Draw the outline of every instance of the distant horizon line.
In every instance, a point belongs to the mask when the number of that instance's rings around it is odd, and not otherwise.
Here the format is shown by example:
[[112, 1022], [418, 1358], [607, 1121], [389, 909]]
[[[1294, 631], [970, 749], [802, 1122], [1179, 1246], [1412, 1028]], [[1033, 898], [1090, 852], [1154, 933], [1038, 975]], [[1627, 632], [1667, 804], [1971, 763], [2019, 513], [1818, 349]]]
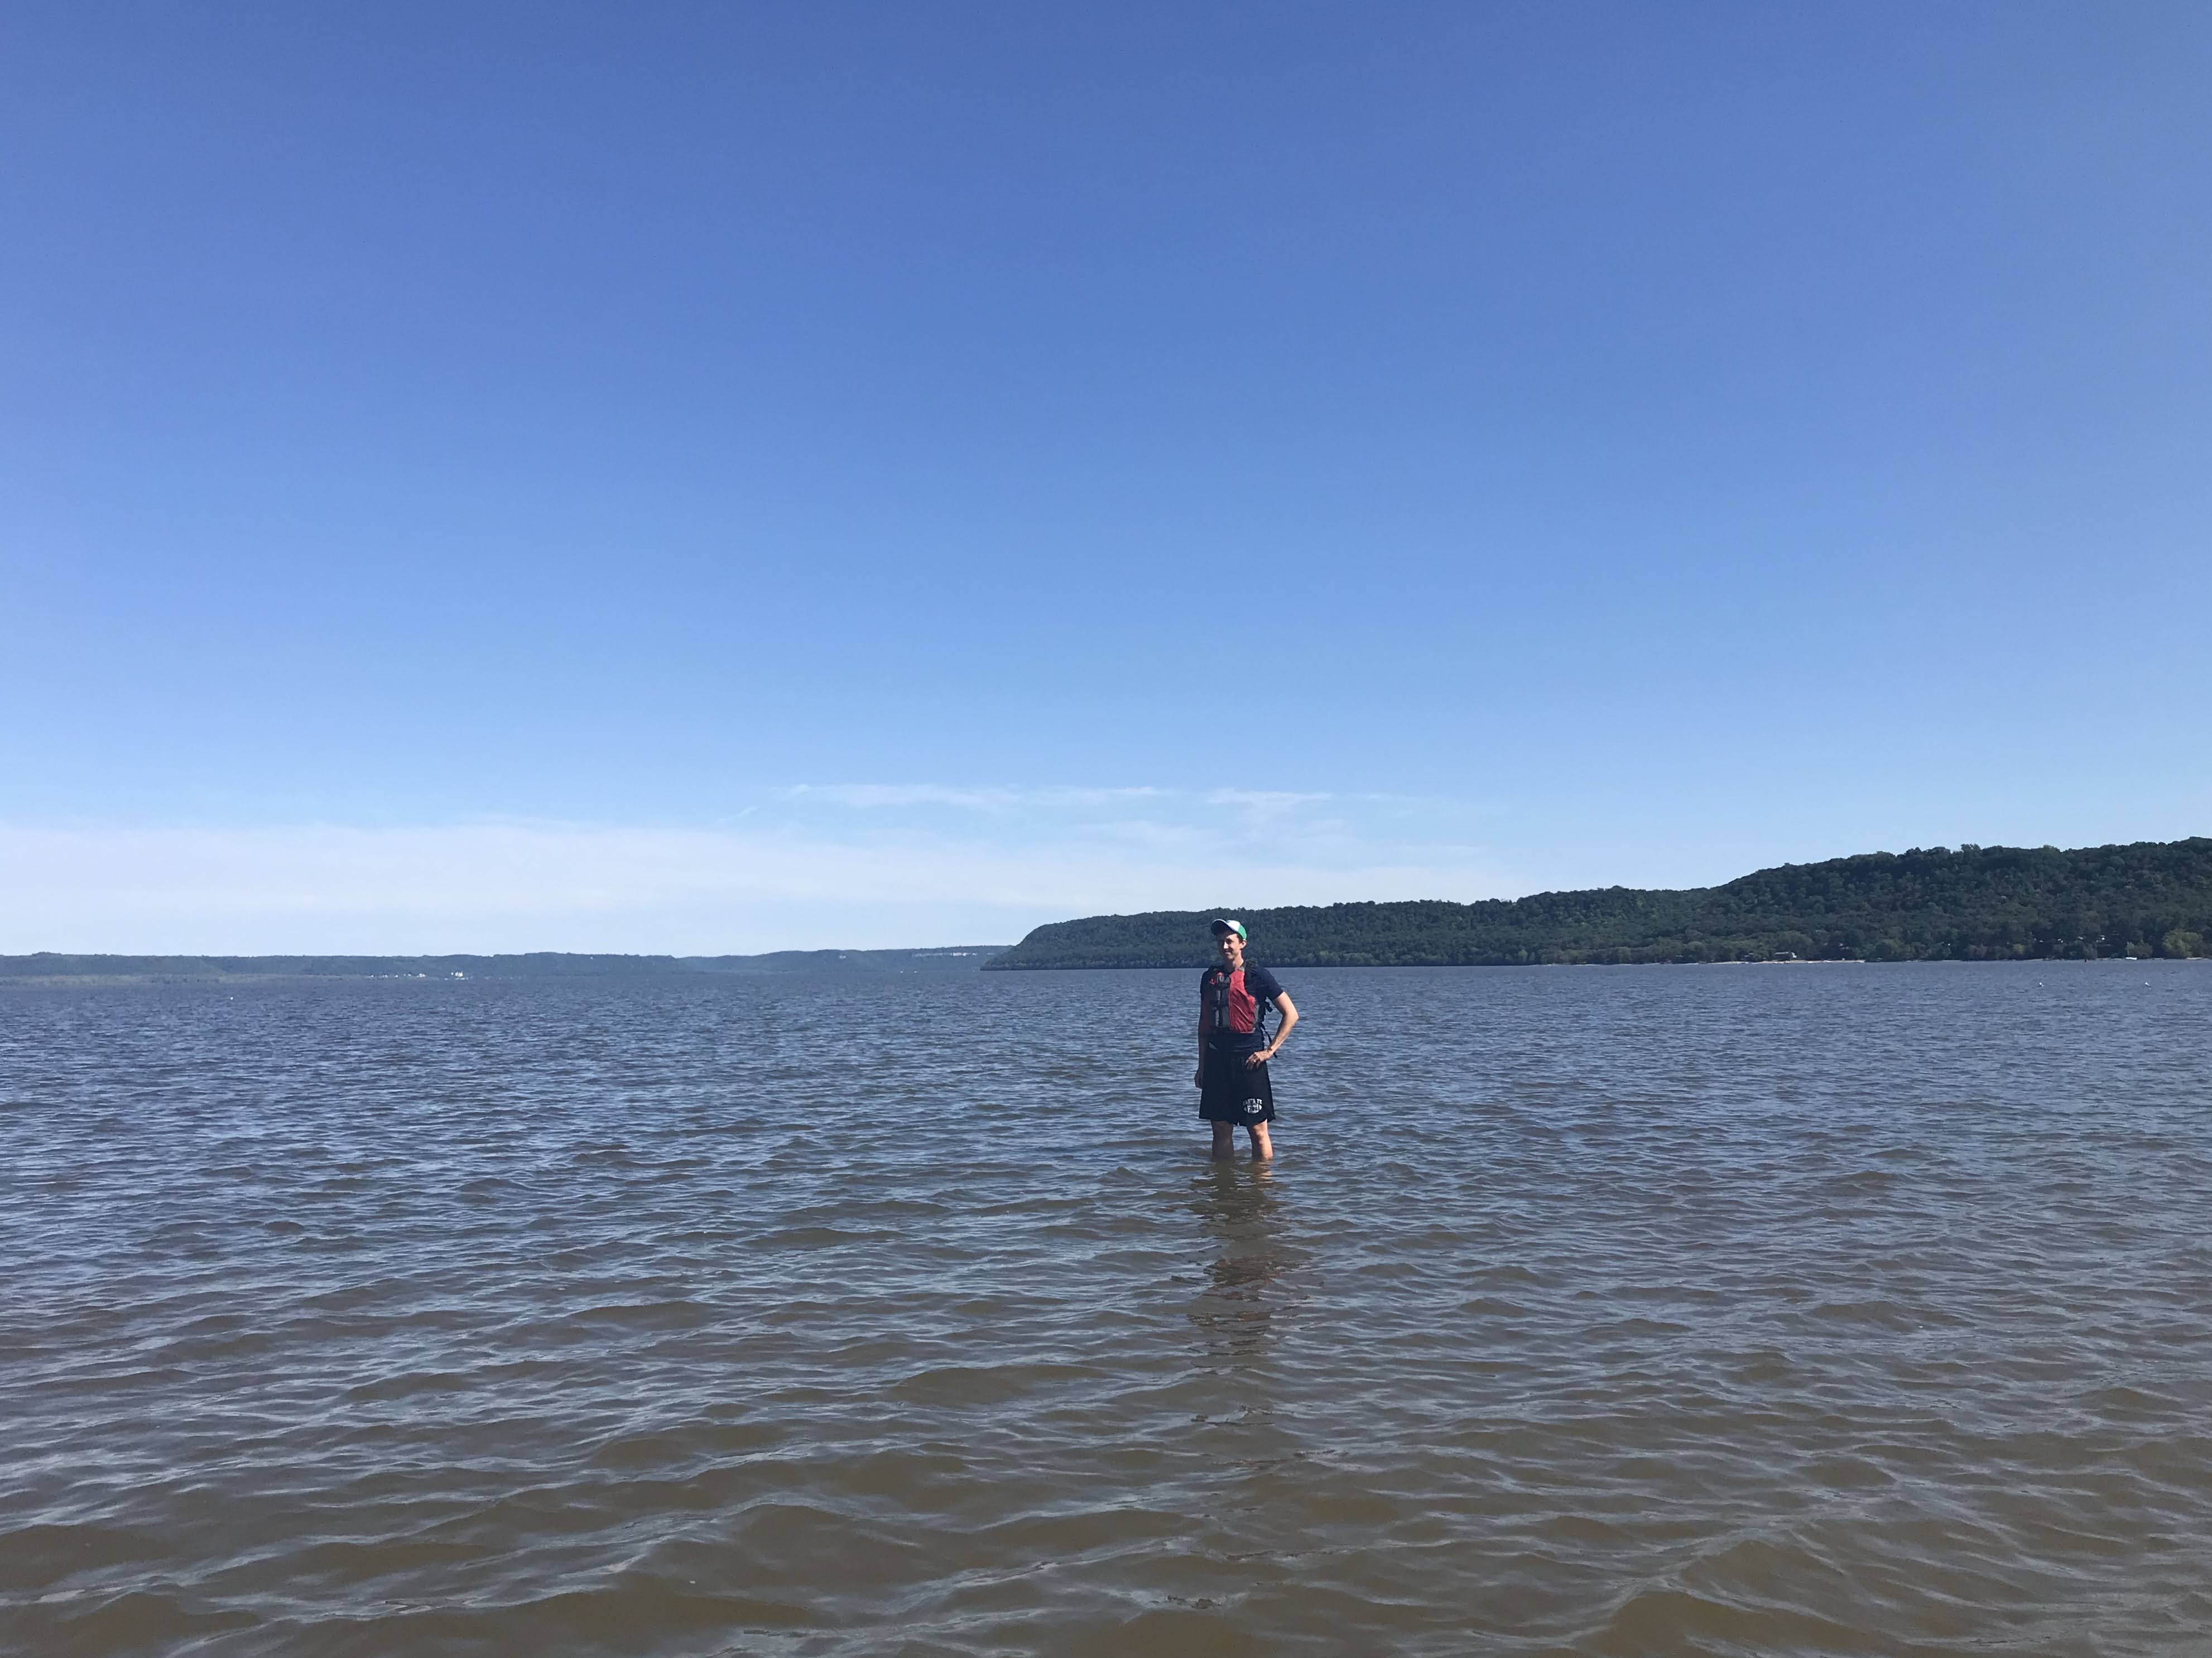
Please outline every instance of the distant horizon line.
[[50, 960], [90, 961], [450, 961], [459, 960], [510, 961], [546, 957], [594, 960], [706, 962], [762, 960], [777, 957], [811, 955], [868, 956], [912, 955], [954, 955], [1000, 952], [1013, 948], [1013, 944], [963, 944], [897, 946], [808, 946], [749, 952], [737, 951], [678, 954], [670, 951], [567, 950], [374, 951], [371, 950], [271, 951], [196, 950], [188, 951], [54, 950], [0, 952], [0, 963]]
[[[0, 951], [0, 969], [15, 968], [37, 961], [174, 963], [350, 961], [366, 963], [437, 962], [508, 962], [538, 958], [690, 963], [758, 962], [799, 957], [872, 957], [1007, 952], [1018, 947], [1018, 939], [1010, 943], [967, 943], [890, 946], [793, 946], [758, 951], [692, 952], [541, 949], [521, 950], [386, 950], [254, 951], [206, 950], [185, 951], [71, 950]], [[1706, 892], [1778, 871], [1848, 864], [1860, 859], [1967, 855], [2058, 853], [2063, 855], [2149, 847], [2179, 847], [2209, 837], [2189, 835], [2169, 840], [2103, 842], [2075, 847], [1966, 842], [1911, 847], [1899, 853], [1875, 850], [1798, 864], [1788, 861], [1756, 869], [1705, 887], [1628, 888], [1620, 885], [1546, 889], [1510, 898], [1344, 899], [1320, 904], [1233, 905], [1152, 910], [1106, 911], [1042, 922], [1028, 930], [1090, 920], [1132, 919], [1147, 914], [1256, 914], [1301, 909], [1323, 910], [1355, 906], [1519, 904], [1533, 899], [1629, 890], [1658, 896]]]

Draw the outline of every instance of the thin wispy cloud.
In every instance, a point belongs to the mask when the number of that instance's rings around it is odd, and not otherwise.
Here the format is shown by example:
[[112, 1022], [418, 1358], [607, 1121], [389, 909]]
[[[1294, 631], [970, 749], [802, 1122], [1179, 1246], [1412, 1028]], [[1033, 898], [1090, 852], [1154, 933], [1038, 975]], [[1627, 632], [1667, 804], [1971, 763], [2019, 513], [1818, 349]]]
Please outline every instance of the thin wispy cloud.
[[1218, 788], [1206, 791], [1200, 797], [1207, 805], [1239, 808], [1259, 814], [1273, 816], [1347, 798], [1329, 793], [1301, 793]]
[[798, 783], [762, 792], [764, 806], [818, 821], [843, 811], [878, 815], [935, 807], [990, 818], [1085, 823], [1103, 828], [1135, 825], [1198, 826], [1212, 835], [1234, 834], [1242, 825], [1293, 823], [1314, 828], [1371, 817], [1471, 818], [1483, 810], [1468, 802], [1391, 793], [1272, 791], [1224, 787], [1194, 789], [1148, 785], [1101, 786], [959, 786], [927, 783]]
[[793, 784], [767, 792], [774, 798], [791, 805], [852, 808], [867, 811], [921, 806], [940, 806], [963, 811], [1002, 814], [1024, 811], [1084, 810], [1167, 798], [1176, 792], [1147, 786], [1111, 787], [1060, 787], [962, 786], [928, 783], [908, 784]]

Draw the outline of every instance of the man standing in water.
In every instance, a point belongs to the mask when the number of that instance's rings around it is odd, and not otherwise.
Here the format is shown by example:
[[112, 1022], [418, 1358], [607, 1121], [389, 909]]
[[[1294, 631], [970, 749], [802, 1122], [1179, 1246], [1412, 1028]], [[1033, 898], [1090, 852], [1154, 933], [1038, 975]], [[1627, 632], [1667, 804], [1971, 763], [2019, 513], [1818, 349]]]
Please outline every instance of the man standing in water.
[[[1276, 1116], [1267, 1064], [1300, 1018], [1297, 1011], [1274, 976], [1264, 966], [1245, 964], [1246, 928], [1239, 920], [1223, 919], [1212, 921], [1211, 929], [1222, 960], [1202, 977], [1196, 1083], [1200, 1091], [1200, 1115], [1212, 1125], [1213, 1157], [1232, 1156], [1236, 1126], [1246, 1127], [1255, 1161], [1272, 1158], [1270, 1124]], [[1278, 1009], [1282, 1021], [1270, 1042], [1264, 1027], [1269, 1006]]]

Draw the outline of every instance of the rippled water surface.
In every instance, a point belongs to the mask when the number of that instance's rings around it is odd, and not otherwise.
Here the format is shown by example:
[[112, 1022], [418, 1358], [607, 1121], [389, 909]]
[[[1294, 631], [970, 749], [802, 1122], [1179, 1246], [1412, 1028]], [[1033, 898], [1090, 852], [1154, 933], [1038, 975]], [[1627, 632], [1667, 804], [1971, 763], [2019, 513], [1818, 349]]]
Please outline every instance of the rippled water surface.
[[2095, 1654], [2212, 1649], [2212, 964], [1284, 972], [1308, 1020], [1279, 1061], [1277, 1164], [1209, 1164], [1189, 1079], [1190, 974], [8, 988], [0, 997], [0, 1644], [52, 1653], [1085, 1653]]

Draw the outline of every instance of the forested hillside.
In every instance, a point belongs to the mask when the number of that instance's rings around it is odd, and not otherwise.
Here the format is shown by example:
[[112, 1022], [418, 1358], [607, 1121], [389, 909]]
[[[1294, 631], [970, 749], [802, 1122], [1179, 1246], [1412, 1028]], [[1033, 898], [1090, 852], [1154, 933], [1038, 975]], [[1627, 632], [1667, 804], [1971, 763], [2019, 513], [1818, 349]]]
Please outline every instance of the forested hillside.
[[1873, 853], [1758, 872], [1717, 887], [1682, 890], [1592, 890], [1463, 904], [1442, 900], [1095, 917], [1040, 926], [986, 969], [1188, 966], [1212, 959], [1206, 923], [1212, 915], [1236, 914], [1251, 928], [1254, 959], [1279, 966], [1693, 963], [1771, 959], [1993, 960], [2119, 956], [2203, 956], [2212, 950], [2212, 837], [2071, 850], [1968, 847]]

